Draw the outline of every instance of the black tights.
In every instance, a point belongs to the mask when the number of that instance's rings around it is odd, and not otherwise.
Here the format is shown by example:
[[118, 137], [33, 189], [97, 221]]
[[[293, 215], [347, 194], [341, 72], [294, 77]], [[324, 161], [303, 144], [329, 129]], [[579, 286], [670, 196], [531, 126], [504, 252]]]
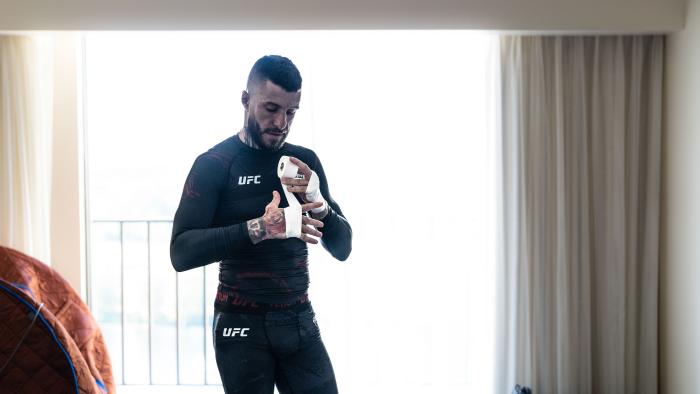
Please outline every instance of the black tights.
[[217, 364], [223, 385], [226, 393], [247, 393], [256, 394], [273, 393], [275, 383], [280, 394], [294, 393], [323, 394], [338, 392], [331, 362], [320, 336], [313, 309], [308, 305], [301, 311], [288, 310], [254, 314], [232, 313], [217, 311], [214, 316], [214, 344]]

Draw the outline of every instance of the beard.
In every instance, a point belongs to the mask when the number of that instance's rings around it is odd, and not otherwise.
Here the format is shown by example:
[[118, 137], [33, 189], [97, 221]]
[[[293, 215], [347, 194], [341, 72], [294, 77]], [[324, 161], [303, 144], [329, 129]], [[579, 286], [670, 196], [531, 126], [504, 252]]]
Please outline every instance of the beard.
[[265, 132], [274, 132], [279, 133], [283, 131], [273, 128], [262, 130], [259, 124], [253, 116], [252, 114], [249, 114], [247, 121], [246, 130], [247, 133], [255, 144], [262, 150], [277, 150], [281, 148], [285, 141], [288, 134], [288, 132], [279, 137], [273, 137], [268, 135], [269, 138], [267, 143], [265, 137]]

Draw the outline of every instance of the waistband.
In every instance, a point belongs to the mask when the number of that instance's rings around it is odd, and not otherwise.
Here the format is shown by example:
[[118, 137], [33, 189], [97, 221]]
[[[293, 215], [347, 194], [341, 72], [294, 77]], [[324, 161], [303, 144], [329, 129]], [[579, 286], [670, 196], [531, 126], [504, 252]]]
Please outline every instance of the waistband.
[[307, 294], [298, 297], [294, 302], [288, 303], [263, 303], [250, 300], [240, 296], [234, 292], [225, 290], [220, 287], [217, 291], [216, 299], [214, 305], [215, 311], [231, 313], [258, 314], [263, 314], [274, 311], [293, 311], [298, 312], [306, 310], [310, 308], [310, 302]]

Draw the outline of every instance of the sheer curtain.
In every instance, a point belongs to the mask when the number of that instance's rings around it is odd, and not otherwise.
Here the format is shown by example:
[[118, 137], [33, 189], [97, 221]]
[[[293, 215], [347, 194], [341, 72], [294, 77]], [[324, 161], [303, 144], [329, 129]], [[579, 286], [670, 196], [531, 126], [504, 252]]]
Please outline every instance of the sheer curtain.
[[[494, 220], [493, 170], [488, 128], [489, 62], [490, 49], [497, 48], [497, 37], [475, 32], [327, 32], [322, 42], [326, 42], [324, 55], [315, 57], [307, 91], [311, 99], [313, 146], [326, 167], [331, 194], [337, 199], [354, 229], [353, 252], [349, 260], [340, 264], [319, 248], [310, 248], [311, 299], [343, 393], [439, 393], [490, 392], [493, 372], [495, 255], [491, 236]], [[354, 46], [357, 41], [371, 44]]]
[[644, 393], [657, 391], [657, 315], [660, 145], [662, 96], [663, 36], [598, 37], [523, 37], [503, 36], [501, 40], [501, 170], [502, 254], [499, 264], [498, 356], [499, 392], [506, 392], [516, 383], [529, 385], [538, 393]]
[[50, 261], [50, 241], [49, 228], [51, 173], [51, 81], [50, 39], [0, 34], [0, 244], [14, 248], [46, 262]]

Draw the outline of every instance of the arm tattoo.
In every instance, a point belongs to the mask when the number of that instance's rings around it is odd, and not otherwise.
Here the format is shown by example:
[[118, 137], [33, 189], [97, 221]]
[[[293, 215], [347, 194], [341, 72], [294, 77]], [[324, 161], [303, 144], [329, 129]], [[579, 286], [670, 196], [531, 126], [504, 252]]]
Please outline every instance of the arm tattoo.
[[264, 240], [267, 233], [262, 217], [260, 218], [252, 219], [247, 221], [248, 232], [252, 242], [256, 244], [261, 241]]

